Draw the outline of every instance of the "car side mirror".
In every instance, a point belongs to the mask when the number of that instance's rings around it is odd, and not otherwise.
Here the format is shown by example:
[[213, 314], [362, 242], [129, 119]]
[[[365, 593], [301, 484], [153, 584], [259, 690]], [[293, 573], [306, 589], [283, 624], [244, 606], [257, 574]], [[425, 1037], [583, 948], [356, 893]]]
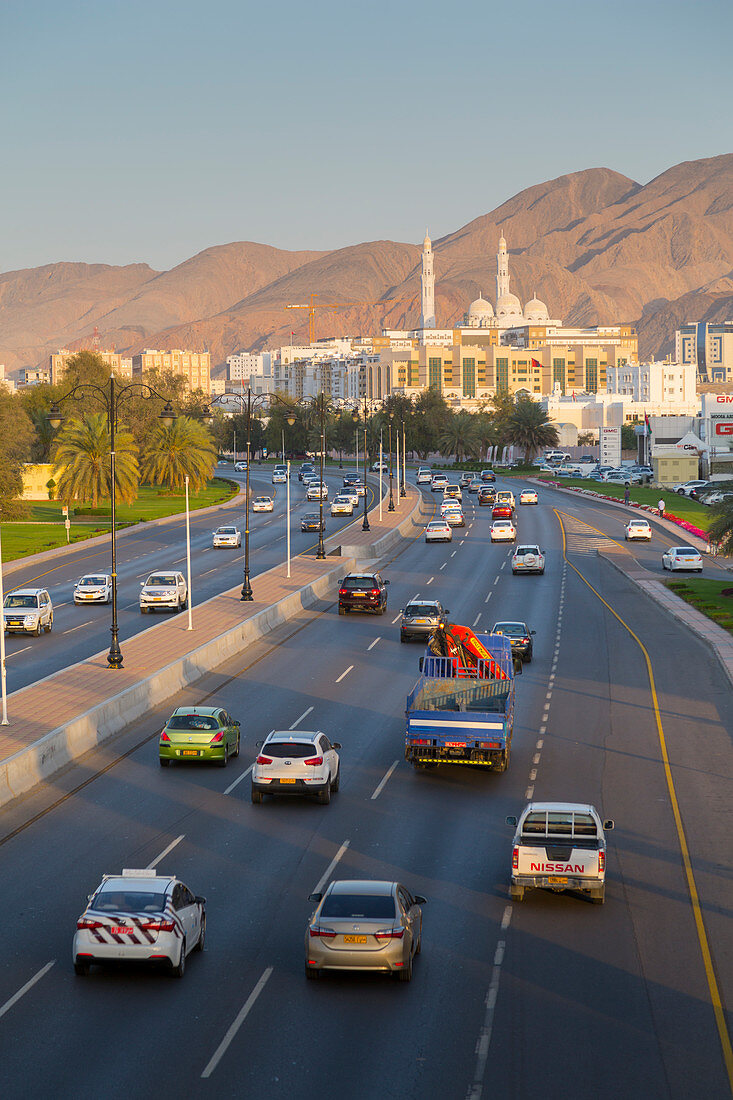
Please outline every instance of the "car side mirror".
[[383, 582], [385, 586], [389, 586], [391, 582], [389, 581], [391, 580], [386, 580]]
[[233, 720], [233, 724], [237, 727], [241, 727], [241, 725], [240, 721], [236, 720]]
[[336, 741], [332, 742], [332, 746], [334, 749], [341, 750], [342, 746], [342, 744]]
[[513, 657], [513, 670], [515, 675], [523, 675], [523, 660], [519, 657]]
[[447, 615], [451, 614], [450, 609], [444, 608], [443, 613], [445, 614], [443, 615]]
[[140, 585], [141, 588], [144, 587], [144, 581], [143, 583], [141, 580]]
[[87, 895], [87, 903], [91, 902], [94, 895]]
[[263, 740], [259, 740], [255, 742], [255, 747], [260, 748], [261, 748], [263, 744]]
[[426, 904], [428, 900], [424, 896], [417, 894], [413, 896], [415, 903], [420, 904]]
[[206, 898], [202, 896], [195, 896], [195, 902], [199, 904], [204, 905], [206, 904]]
[[532, 635], [536, 635], [536, 630], [531, 630], [530, 633]]
[[603, 823], [604, 831], [612, 831], [614, 828], [614, 824], [615, 824], [613, 819], [608, 819]]
[[316, 892], [308, 895], [308, 900], [312, 902], [320, 902], [324, 895], [320, 892]]
[[510, 815], [505, 818], [506, 825], [516, 827], [517, 825], [517, 817], [513, 815]]

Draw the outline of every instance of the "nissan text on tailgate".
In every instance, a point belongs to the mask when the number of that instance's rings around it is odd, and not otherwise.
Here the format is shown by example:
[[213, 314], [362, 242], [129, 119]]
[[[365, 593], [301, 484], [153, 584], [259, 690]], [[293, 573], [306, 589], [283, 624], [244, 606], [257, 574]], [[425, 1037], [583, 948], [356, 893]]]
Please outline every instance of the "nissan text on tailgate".
[[593, 805], [549, 802], [531, 802], [519, 817], [506, 817], [506, 823], [516, 827], [513, 845], [510, 895], [513, 900], [522, 901], [525, 889], [530, 887], [545, 888], [557, 892], [569, 890], [587, 893], [595, 904], [603, 904], [605, 893], [606, 832], [614, 828], [613, 820], [602, 821]]

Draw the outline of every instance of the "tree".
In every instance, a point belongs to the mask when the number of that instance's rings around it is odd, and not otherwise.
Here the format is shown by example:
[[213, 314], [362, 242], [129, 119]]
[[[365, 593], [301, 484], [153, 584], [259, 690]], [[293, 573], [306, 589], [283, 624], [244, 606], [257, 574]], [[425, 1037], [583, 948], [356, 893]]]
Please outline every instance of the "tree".
[[455, 455], [457, 461], [461, 462], [466, 457], [477, 457], [481, 444], [479, 432], [479, 426], [474, 415], [466, 411], [460, 411], [450, 415], [442, 432], [438, 439], [438, 446], [443, 456]]
[[733, 557], [733, 499], [729, 498], [711, 507], [711, 519], [708, 526], [708, 534], [709, 540], [717, 543], [722, 554], [727, 557]]
[[[90, 502], [95, 509], [101, 498], [109, 498], [111, 494], [111, 477], [110, 458], [111, 442], [107, 416], [99, 412], [83, 418], [71, 418], [60, 431], [53, 458], [58, 471], [56, 496], [67, 505], [75, 501]], [[117, 493], [125, 503], [131, 503], [136, 499], [139, 479], [137, 449], [131, 433], [123, 426], [119, 426], [115, 434], [115, 484]]]
[[[308, 426], [302, 410], [298, 408], [298, 404], [296, 400], [283, 393], [276, 394], [285, 404], [273, 401], [269, 407], [269, 419], [265, 435], [268, 451], [273, 454], [279, 453], [282, 447], [283, 434], [284, 434], [286, 454], [304, 454], [308, 448]], [[295, 416], [297, 421], [292, 426], [287, 423], [288, 415]]]
[[531, 463], [536, 453], [544, 447], [557, 445], [559, 438], [556, 427], [547, 418], [547, 414], [540, 404], [530, 398], [522, 397], [517, 400], [512, 414], [506, 423], [507, 443], [523, 448], [527, 464]]
[[26, 508], [20, 500], [23, 490], [23, 464], [31, 459], [31, 451], [34, 441], [34, 430], [30, 419], [17, 397], [0, 386], [0, 518], [6, 520], [22, 516]]
[[637, 438], [634, 428], [635, 424], [642, 423], [639, 421], [631, 423], [624, 423], [621, 428], [621, 446], [622, 450], [636, 452], [638, 447]]
[[588, 431], [579, 434], [578, 439], [578, 446], [596, 446], [597, 440], [592, 432]]
[[354, 450], [355, 442], [355, 425], [351, 411], [340, 413], [331, 430], [331, 443], [338, 453], [340, 463], [342, 460], [343, 452], [350, 453]]
[[144, 451], [142, 461], [142, 479], [157, 485], [167, 484], [170, 490], [184, 488], [186, 475], [193, 489], [202, 488], [213, 474], [217, 459], [216, 448], [210, 433], [202, 422], [183, 416], [178, 416], [169, 427], [161, 423], [156, 426]]
[[434, 388], [428, 388], [420, 393], [414, 404], [414, 419], [411, 423], [411, 434], [414, 448], [421, 459], [425, 459], [430, 452], [438, 449], [438, 441], [441, 434], [445, 430], [450, 413], [447, 403], [440, 392]]

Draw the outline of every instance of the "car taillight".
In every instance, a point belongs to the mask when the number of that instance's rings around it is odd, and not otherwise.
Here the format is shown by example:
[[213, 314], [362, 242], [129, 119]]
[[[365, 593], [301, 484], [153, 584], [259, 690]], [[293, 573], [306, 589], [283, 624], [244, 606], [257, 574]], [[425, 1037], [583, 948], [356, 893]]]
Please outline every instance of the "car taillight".
[[170, 742], [170, 738], [167, 733], [165, 729], [161, 733], [160, 737], [160, 741], [165, 742]]
[[379, 589], [377, 588], [373, 588], [369, 593], [373, 596], [378, 596], [379, 594]]
[[340, 596], [347, 595], [347, 589], [343, 588], [342, 588], [340, 589], [339, 590], [339, 594]]
[[174, 929], [174, 922], [170, 920], [155, 920], [151, 921], [141, 922], [140, 927], [147, 930], [152, 931], [172, 932]]
[[519, 857], [519, 849], [518, 845], [513, 847], [512, 862], [512, 867], [515, 871], [518, 869]]
[[302, 762], [306, 765], [313, 766], [318, 766], [322, 765], [323, 761], [323, 756], [319, 755], [314, 757], [306, 759]]
[[224, 736], [223, 731], [218, 731], [211, 739], [211, 743], [218, 743], [222, 741]]
[[309, 934], [311, 938], [325, 938], [330, 939], [335, 938], [336, 932], [329, 929], [324, 929], [317, 927], [310, 927]]
[[271, 764], [273, 761], [273, 759], [261, 754], [257, 756], [256, 763], [259, 764]]
[[379, 940], [394, 939], [401, 939], [404, 935], [404, 928], [398, 929], [386, 929], [378, 931], [374, 933], [375, 939]]
[[94, 919], [81, 917], [77, 922], [77, 929], [94, 929], [103, 927], [102, 922]]
[[602, 849], [598, 853], [598, 871], [602, 873], [605, 869], [605, 853]]
[[529, 637], [523, 637], [521, 640], [522, 643], [529, 643], [530, 639]]

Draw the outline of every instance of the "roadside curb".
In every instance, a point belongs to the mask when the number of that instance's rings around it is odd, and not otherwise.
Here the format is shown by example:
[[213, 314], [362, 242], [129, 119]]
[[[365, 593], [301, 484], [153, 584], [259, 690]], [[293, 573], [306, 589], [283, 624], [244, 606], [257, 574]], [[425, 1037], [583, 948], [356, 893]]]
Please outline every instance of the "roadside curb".
[[676, 620], [689, 629], [712, 649], [729, 681], [733, 687], [733, 636], [677, 596], [662, 582], [653, 578], [651, 573], [648, 579], [640, 575], [641, 570], [635, 562], [637, 568], [633, 571], [626, 568], [618, 551], [597, 549], [597, 554]]

